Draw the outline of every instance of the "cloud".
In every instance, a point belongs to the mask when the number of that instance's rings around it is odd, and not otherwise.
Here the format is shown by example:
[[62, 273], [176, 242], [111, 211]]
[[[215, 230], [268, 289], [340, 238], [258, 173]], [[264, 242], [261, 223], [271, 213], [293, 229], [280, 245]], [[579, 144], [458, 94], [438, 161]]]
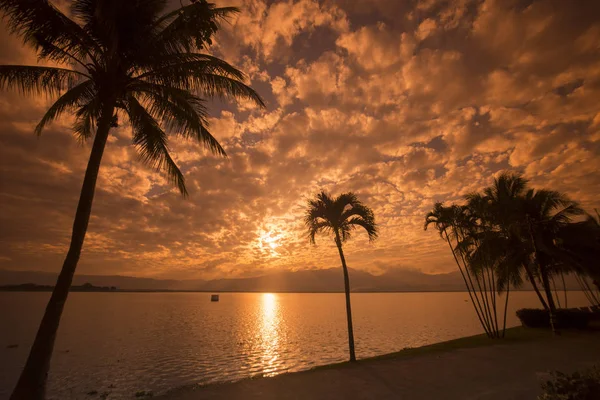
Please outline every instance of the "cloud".
[[[242, 13], [221, 31], [211, 51], [239, 66], [269, 104], [265, 112], [245, 104], [213, 103], [209, 129], [227, 150], [228, 158], [213, 157], [201, 145], [172, 136], [170, 143], [173, 156], [184, 172], [191, 196], [183, 200], [161, 175], [138, 162], [126, 121], [110, 138], [101, 169], [93, 213], [80, 264], [79, 272], [183, 278], [215, 278], [227, 276], [251, 276], [274, 270], [330, 267], [340, 265], [331, 238], [317, 238], [317, 246], [309, 246], [301, 219], [307, 199], [322, 188], [336, 194], [352, 190], [374, 210], [382, 231], [379, 240], [371, 245], [361, 233], [345, 246], [350, 267], [374, 271], [401, 265], [440, 273], [454, 268], [447, 249], [434, 233], [422, 231], [423, 216], [436, 201], [454, 201], [491, 183], [494, 173], [507, 168], [523, 171], [534, 185], [563, 191], [590, 210], [599, 206], [600, 180], [597, 170], [600, 163], [600, 26], [594, 16], [600, 12], [595, 2], [575, 1], [424, 0], [405, 2], [386, 0], [318, 2], [314, 0], [276, 1], [247, 0], [242, 3]], [[58, 271], [68, 244], [72, 220], [90, 147], [79, 144], [70, 132], [68, 118], [53, 125], [38, 139], [31, 131], [51, 100], [43, 98], [28, 99], [7, 91], [0, 98], [0, 267]], [[35, 63], [36, 57], [11, 38], [0, 45], [0, 63]]]

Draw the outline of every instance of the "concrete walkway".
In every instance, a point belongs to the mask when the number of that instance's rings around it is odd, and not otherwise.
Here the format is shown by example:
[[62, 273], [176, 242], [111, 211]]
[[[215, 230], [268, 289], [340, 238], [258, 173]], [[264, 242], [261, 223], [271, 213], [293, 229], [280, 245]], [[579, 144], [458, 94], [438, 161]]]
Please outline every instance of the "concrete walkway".
[[235, 400], [348, 399], [450, 399], [507, 400], [512, 399], [535, 400], [540, 390], [540, 380], [546, 379], [548, 370], [558, 370], [569, 372], [600, 363], [600, 333], [583, 333], [575, 335], [548, 338], [537, 341], [434, 352], [425, 354], [385, 359], [364, 360], [353, 365], [345, 364], [328, 368], [231, 383], [180, 389], [160, 398], [164, 400]]

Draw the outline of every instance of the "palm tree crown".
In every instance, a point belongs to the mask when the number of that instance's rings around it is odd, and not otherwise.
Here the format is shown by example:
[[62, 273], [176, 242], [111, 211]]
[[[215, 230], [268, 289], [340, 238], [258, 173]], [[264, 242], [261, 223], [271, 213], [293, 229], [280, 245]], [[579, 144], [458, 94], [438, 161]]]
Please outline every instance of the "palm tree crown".
[[239, 10], [232, 7], [220, 8], [201, 0], [168, 12], [166, 0], [72, 0], [69, 18], [46, 0], [0, 0], [0, 9], [10, 30], [36, 49], [40, 60], [61, 64], [69, 68], [11, 65], [0, 66], [0, 88], [15, 88], [26, 94], [61, 95], [48, 110], [34, 130], [40, 135], [45, 126], [67, 112], [75, 116], [74, 131], [82, 141], [93, 136], [104, 112], [114, 128], [120, 115], [128, 116], [133, 132], [133, 142], [144, 162], [166, 174], [183, 195], [187, 194], [184, 177], [168, 151], [167, 132], [200, 141], [214, 154], [225, 155], [225, 151], [208, 130], [207, 111], [204, 98], [227, 97], [250, 100], [264, 107], [259, 96], [243, 82], [244, 74], [224, 61], [200, 51], [208, 45], [220, 22]]
[[316, 234], [321, 232], [328, 233], [334, 233], [337, 239], [342, 243], [349, 239], [353, 230], [360, 226], [365, 229], [371, 241], [377, 238], [378, 234], [378, 230], [373, 211], [358, 200], [357, 196], [351, 192], [345, 193], [333, 198], [322, 190], [315, 198], [309, 201], [309, 206], [305, 215], [305, 223], [308, 229], [309, 241], [314, 244]]

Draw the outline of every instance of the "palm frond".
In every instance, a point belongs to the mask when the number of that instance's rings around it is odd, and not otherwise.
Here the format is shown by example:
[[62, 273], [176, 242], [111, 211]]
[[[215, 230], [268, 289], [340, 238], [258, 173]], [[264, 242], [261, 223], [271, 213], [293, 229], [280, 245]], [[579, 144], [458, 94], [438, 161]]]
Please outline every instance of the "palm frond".
[[54, 120], [63, 113], [76, 107], [92, 101], [96, 93], [93, 81], [86, 80], [66, 92], [48, 109], [43, 117], [35, 128], [34, 132], [39, 136], [46, 125]]
[[10, 65], [0, 65], [0, 89], [16, 89], [25, 94], [57, 94], [62, 90], [72, 88], [82, 77], [87, 78], [87, 76], [77, 71], [62, 68], [31, 66]]
[[164, 54], [182, 52], [189, 52], [195, 49], [202, 49], [212, 44], [211, 37], [217, 30], [221, 21], [227, 21], [229, 17], [233, 14], [239, 13], [239, 9], [235, 7], [229, 7], [217, 8], [212, 4], [203, 1], [199, 1], [172, 11], [159, 18], [152, 27], [153, 31], [151, 35], [154, 45], [158, 47], [160, 53]]
[[171, 73], [177, 73], [176, 76], [186, 76], [190, 75], [190, 70], [194, 73], [211, 73], [220, 75], [242, 81], [246, 80], [246, 75], [241, 71], [225, 61], [211, 55], [199, 53], [177, 53], [165, 55], [158, 54], [148, 59], [142, 59], [144, 61], [132, 67], [140, 68], [139, 74], [135, 76], [135, 79], [142, 80], [148, 76], [160, 75], [161, 76]]
[[[170, 24], [173, 20], [178, 18], [185, 17], [191, 18], [193, 16], [190, 14], [197, 12], [197, 4], [191, 4], [177, 9], [165, 14], [156, 20], [155, 26], [158, 26], [162, 24]], [[211, 11], [215, 18], [223, 20], [227, 18], [231, 14], [239, 13], [240, 9], [237, 7], [225, 7], [217, 8], [213, 7]]]
[[350, 207], [346, 207], [344, 208], [341, 214], [340, 220], [343, 221], [349, 220], [348, 219], [353, 216], [357, 216], [361, 217], [365, 219], [374, 219], [374, 215], [372, 210], [368, 207], [367, 207], [359, 201], [355, 199], [355, 201], [346, 205]]
[[444, 207], [441, 202], [436, 202], [432, 210], [426, 214], [425, 219], [424, 226], [424, 230], [428, 229], [429, 225], [434, 224], [439, 233], [441, 238], [451, 222], [449, 216], [449, 212], [448, 208]]
[[4, 13], [4, 18], [11, 33], [23, 38], [25, 42], [31, 44], [37, 49], [45, 49], [46, 44], [50, 44], [72, 54], [79, 58], [91, 55], [91, 51], [96, 51], [100, 50], [84, 29], [61, 12], [48, 1], [40, 0], [0, 0], [0, 10]]
[[157, 170], [165, 172], [169, 181], [175, 184], [184, 198], [188, 195], [183, 175], [169, 154], [167, 143], [167, 137], [165, 133], [158, 124], [139, 102], [131, 95], [127, 100], [127, 111], [134, 131], [133, 142], [140, 154], [143, 161]]
[[207, 129], [208, 123], [206, 117], [208, 113], [203, 100], [187, 91], [172, 87], [147, 83], [138, 83], [131, 87], [132, 93], [136, 93], [142, 95], [149, 104], [148, 112], [156, 119], [160, 120], [167, 129], [186, 138], [192, 138], [203, 144], [211, 151], [215, 154], [226, 156], [226, 153], [219, 143]]
[[160, 85], [177, 87], [184, 90], [197, 91], [204, 96], [211, 98], [227, 98], [249, 100], [261, 107], [266, 107], [260, 96], [250, 87], [237, 79], [229, 77], [229, 70], [224, 69], [221, 63], [216, 63], [212, 61], [203, 60], [199, 61], [185, 62], [159, 68], [136, 77], [136, 79], [143, 80]]
[[57, 46], [48, 41], [44, 38], [41, 37], [37, 39], [38, 45], [38, 58], [41, 60], [50, 60], [61, 64], [65, 64], [82, 67], [85, 71], [89, 69], [85, 62], [85, 59], [66, 49]]
[[331, 226], [328, 221], [322, 220], [315, 220], [307, 224], [309, 241], [311, 244], [315, 244], [315, 238], [316, 234], [324, 232], [328, 232], [332, 230]]
[[367, 219], [360, 217], [354, 217], [347, 221], [346, 224], [352, 227], [359, 226], [363, 228], [367, 231], [368, 237], [370, 241], [374, 241], [378, 236], [378, 228], [373, 219]]
[[75, 115], [76, 119], [73, 127], [74, 131], [80, 142], [84, 142], [95, 134], [97, 119], [100, 113], [100, 102], [98, 98], [94, 98], [87, 103], [79, 107]]

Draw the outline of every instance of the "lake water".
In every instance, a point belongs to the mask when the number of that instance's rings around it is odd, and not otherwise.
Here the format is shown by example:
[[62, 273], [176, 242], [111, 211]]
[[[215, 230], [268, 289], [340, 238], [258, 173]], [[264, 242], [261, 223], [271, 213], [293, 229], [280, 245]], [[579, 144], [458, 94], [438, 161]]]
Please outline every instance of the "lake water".
[[[175, 387], [192, 384], [235, 380], [255, 375], [274, 375], [285, 372], [302, 370], [347, 359], [347, 338], [344, 294], [251, 294], [241, 293], [221, 294], [219, 302], [211, 303], [208, 293], [72, 293], [67, 303], [59, 331], [49, 378], [49, 398], [54, 399], [83, 399], [89, 391], [109, 392], [108, 399], [132, 398], [137, 391], [145, 390], [158, 394]], [[465, 293], [382, 293], [378, 294], [352, 294], [352, 300], [357, 358], [364, 358], [483, 332]], [[0, 292], [0, 399], [7, 398], [24, 363], [50, 293], [20, 293]], [[512, 292], [507, 326], [519, 325], [513, 311], [519, 308], [539, 306], [534, 292]], [[583, 293], [569, 292], [569, 306], [588, 306]]]

